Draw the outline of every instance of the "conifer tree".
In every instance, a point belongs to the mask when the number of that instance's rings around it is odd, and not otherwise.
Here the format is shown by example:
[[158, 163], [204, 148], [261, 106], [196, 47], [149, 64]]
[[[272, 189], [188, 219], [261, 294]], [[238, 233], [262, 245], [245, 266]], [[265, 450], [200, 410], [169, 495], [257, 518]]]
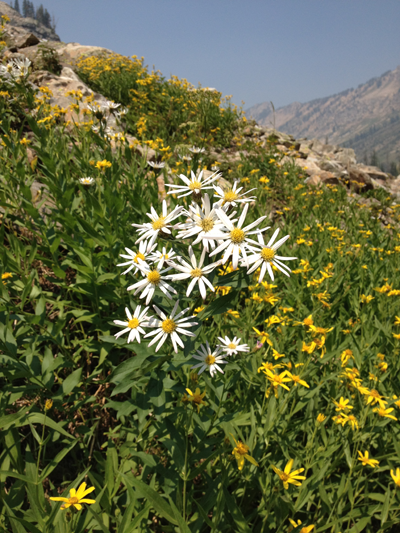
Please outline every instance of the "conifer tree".
[[37, 8], [36, 13], [36, 20], [41, 23], [44, 24], [44, 9], [42, 4]]
[[14, 8], [19, 14], [20, 12], [19, 0], [15, 0], [14, 4]]
[[29, 0], [23, 0], [22, 7], [22, 13], [23, 17], [26, 17], [27, 16], [27, 12], [28, 6], [27, 7], [28, 1]]

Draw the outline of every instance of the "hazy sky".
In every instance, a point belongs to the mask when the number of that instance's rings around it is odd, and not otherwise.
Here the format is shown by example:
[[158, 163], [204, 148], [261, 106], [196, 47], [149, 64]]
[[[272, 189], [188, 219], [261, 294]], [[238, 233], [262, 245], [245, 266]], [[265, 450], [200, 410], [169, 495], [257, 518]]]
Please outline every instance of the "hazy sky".
[[257, 103], [272, 100], [276, 108], [297, 101], [303, 102], [335, 93], [356, 86], [400, 65], [400, 0], [32, 0], [36, 8], [42, 3], [57, 20], [56, 30], [63, 42], [74, 42], [105, 47], [124, 55], [144, 56], [145, 63], [158, 69], [166, 76], [174, 74], [193, 83], [216, 88], [224, 94], [232, 94], [234, 102], [240, 105], [243, 99], [245, 109]]

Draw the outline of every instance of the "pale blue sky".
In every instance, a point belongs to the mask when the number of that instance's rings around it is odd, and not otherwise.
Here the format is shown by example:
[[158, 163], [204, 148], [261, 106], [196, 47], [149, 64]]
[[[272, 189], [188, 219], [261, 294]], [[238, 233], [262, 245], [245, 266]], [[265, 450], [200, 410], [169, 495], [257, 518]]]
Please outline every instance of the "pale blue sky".
[[36, 7], [42, 3], [57, 20], [57, 33], [63, 41], [102, 46], [122, 54], [144, 56], [146, 64], [159, 70], [166, 76], [174, 74], [193, 83], [216, 88], [225, 94], [232, 94], [234, 103], [240, 104], [244, 99], [246, 108], [260, 102], [272, 100], [276, 108], [297, 101], [304, 102], [315, 98], [327, 96], [357, 85], [400, 65], [400, 0], [32, 0]]

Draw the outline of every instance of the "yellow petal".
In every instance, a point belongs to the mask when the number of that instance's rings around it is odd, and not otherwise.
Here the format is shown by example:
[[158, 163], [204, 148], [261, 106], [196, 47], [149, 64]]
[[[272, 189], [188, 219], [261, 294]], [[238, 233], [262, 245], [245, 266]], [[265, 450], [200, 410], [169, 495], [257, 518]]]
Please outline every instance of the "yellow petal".
[[67, 502], [69, 501], [69, 499], [61, 497], [50, 497], [50, 500], [54, 501], [58, 501]]
[[76, 492], [75, 488], [71, 488], [73, 489], [70, 489], [70, 498], [75, 497], [76, 497]]
[[91, 487], [86, 490], [81, 494], [80, 495], [79, 499], [83, 498], [87, 495], [89, 494], [95, 490], [95, 486]]
[[[86, 488], [86, 484], [84, 481], [79, 487], [76, 493], [76, 496], [79, 500], [81, 498]], [[71, 490], [71, 496], [72, 494], [72, 488]]]
[[284, 472], [287, 474], [289, 474], [291, 470], [294, 460], [292, 459], [291, 458], [285, 467]]
[[96, 500], [86, 499], [81, 499], [80, 502], [81, 503], [93, 504], [96, 503]]
[[238, 468], [240, 472], [243, 468], [244, 464], [244, 456], [243, 456], [239, 454], [236, 457], [237, 462], [238, 464]]
[[74, 505], [74, 506], [78, 511], [82, 509], [82, 505], [78, 503], [72, 505]]

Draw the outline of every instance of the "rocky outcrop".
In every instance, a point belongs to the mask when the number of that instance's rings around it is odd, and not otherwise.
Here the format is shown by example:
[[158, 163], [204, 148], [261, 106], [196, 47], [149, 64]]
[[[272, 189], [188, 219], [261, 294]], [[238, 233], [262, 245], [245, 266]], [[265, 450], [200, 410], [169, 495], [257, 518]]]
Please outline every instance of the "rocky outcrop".
[[267, 140], [275, 140], [276, 148], [283, 156], [280, 163], [292, 162], [303, 170], [306, 176], [305, 183], [311, 186], [319, 186], [324, 183], [339, 184], [346, 186], [349, 190], [357, 192], [380, 188], [400, 199], [400, 176], [395, 177], [388, 173], [382, 172], [379, 168], [362, 164], [357, 162], [354, 150], [330, 144], [325, 144], [319, 140], [297, 139], [293, 136], [278, 131], [272, 128], [264, 128], [255, 124], [247, 129], [247, 136], [256, 139], [266, 144]]
[[15, 10], [11, 7], [6, 2], [0, 1], [0, 16], [5, 15], [9, 17], [10, 21], [6, 26], [6, 31], [5, 40], [9, 46], [13, 46], [26, 34], [33, 34], [40, 39], [44, 39], [52, 41], [60, 41], [59, 36], [51, 29], [34, 19], [29, 17], [23, 17]]

